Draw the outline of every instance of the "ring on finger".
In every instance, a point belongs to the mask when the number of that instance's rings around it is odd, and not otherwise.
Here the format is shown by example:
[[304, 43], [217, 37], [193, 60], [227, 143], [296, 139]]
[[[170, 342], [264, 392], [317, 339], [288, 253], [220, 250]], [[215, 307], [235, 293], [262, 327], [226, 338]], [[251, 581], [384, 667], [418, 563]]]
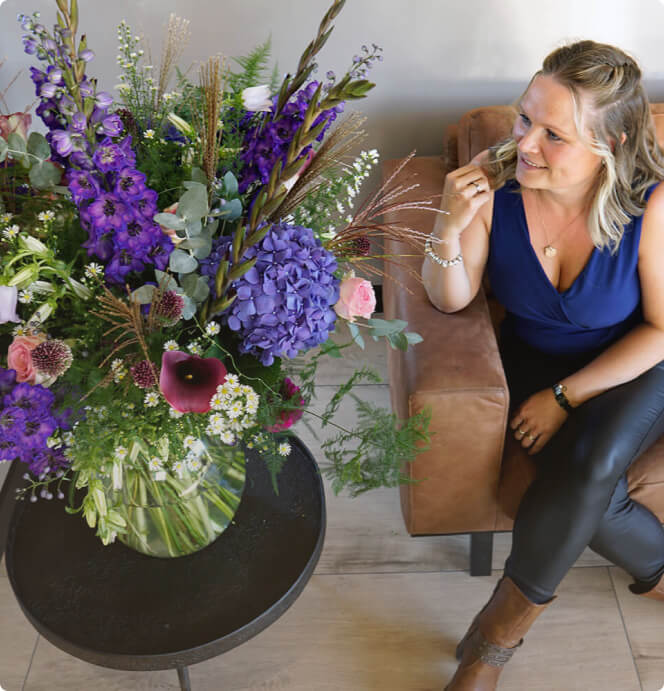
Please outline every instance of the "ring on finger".
[[481, 187], [477, 181], [471, 181], [470, 185], [471, 184], [474, 185], [476, 189], [476, 193], [482, 192]]
[[528, 439], [532, 442], [534, 442], [536, 439], [538, 437], [530, 433], [527, 436]]
[[524, 435], [525, 435], [528, 430], [526, 429], [522, 429], [520, 425], [517, 431], [521, 434]]

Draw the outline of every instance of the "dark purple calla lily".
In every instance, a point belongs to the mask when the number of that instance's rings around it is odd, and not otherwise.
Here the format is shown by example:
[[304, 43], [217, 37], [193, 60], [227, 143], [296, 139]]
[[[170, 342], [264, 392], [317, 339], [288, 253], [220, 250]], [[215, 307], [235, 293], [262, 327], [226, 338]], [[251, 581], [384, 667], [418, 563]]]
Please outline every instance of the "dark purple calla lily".
[[193, 412], [198, 413], [207, 413], [211, 410], [210, 402], [217, 389], [225, 380], [227, 371], [222, 362], [214, 357], [204, 358], [192, 355], [179, 351], [168, 351], [163, 354], [160, 378], [160, 389], [165, 398], [174, 409], [183, 413]]

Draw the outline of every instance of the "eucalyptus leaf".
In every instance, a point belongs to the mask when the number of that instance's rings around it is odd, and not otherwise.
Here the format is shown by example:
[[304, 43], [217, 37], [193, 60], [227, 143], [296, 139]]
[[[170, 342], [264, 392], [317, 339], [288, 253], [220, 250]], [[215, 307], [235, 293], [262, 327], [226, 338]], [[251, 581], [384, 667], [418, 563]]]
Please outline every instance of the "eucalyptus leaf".
[[29, 178], [32, 185], [38, 189], [45, 189], [56, 185], [60, 180], [62, 176], [62, 172], [51, 161], [40, 161], [31, 167], [29, 174]]
[[349, 331], [354, 342], [363, 350], [365, 346], [364, 340], [357, 325], [352, 322], [348, 322]]
[[132, 300], [138, 301], [141, 304], [147, 304], [151, 303], [156, 287], [151, 285], [143, 285], [138, 289], [132, 292], [131, 296]]
[[192, 256], [182, 250], [176, 249], [171, 253], [169, 261], [169, 268], [174, 272], [187, 274], [192, 272], [197, 268], [198, 264], [197, 260]]
[[8, 145], [5, 139], [1, 137], [0, 138], [0, 162], [2, 162], [6, 159], [8, 152]]
[[236, 198], [222, 206], [220, 210], [216, 215], [227, 221], [235, 220], [241, 216], [243, 210], [241, 201]]
[[177, 211], [177, 215], [188, 220], [200, 219], [208, 214], [208, 204], [207, 191], [205, 187], [197, 183], [193, 183], [195, 186], [185, 192], [179, 200]]
[[196, 304], [190, 297], [186, 295], [182, 295], [184, 305], [182, 314], [182, 318], [185, 320], [191, 319], [196, 313], [197, 308]]
[[218, 219], [214, 219], [207, 223], [205, 227], [204, 226], [204, 231], [208, 232], [210, 236], [210, 237], [215, 233], [218, 228], [219, 224], [219, 220]]
[[202, 169], [195, 166], [192, 170], [191, 175], [192, 181], [196, 182], [201, 184], [207, 188], [208, 181], [206, 175]]
[[407, 340], [409, 345], [413, 345], [419, 343], [423, 341], [423, 337], [419, 334], [414, 332], [407, 332], [404, 334]]
[[224, 188], [225, 194], [229, 197], [235, 197], [238, 193], [238, 182], [236, 178], [232, 172], [228, 171], [224, 176], [223, 180], [224, 184]]
[[172, 290], [176, 290], [178, 287], [176, 280], [171, 276], [165, 272], [159, 270], [155, 270], [155, 276], [159, 286], [165, 291]]
[[202, 230], [202, 223], [200, 218], [192, 219], [191, 220], [187, 219], [185, 223], [185, 231], [189, 237], [196, 236], [200, 234]]
[[166, 228], [176, 230], [183, 230], [185, 225], [185, 220], [176, 215], [169, 213], [158, 213], [152, 218], [156, 223]]
[[29, 159], [26, 153], [26, 142], [21, 136], [14, 132], [8, 135], [7, 141], [9, 149], [13, 150], [10, 157], [22, 163], [25, 167], [29, 167]]
[[404, 351], [408, 350], [408, 340], [403, 333], [399, 332], [388, 335], [387, 339], [390, 344], [394, 349], [398, 349]]
[[43, 161], [49, 158], [51, 154], [51, 149], [49, 144], [43, 135], [37, 132], [32, 132], [29, 136], [27, 144], [27, 151]]
[[197, 285], [198, 281], [198, 277], [195, 273], [191, 273], [182, 277], [181, 282], [181, 286], [185, 292], [186, 295], [193, 298]]
[[210, 293], [210, 289], [206, 277], [198, 277], [196, 288], [192, 298], [198, 303], [201, 303], [208, 298]]

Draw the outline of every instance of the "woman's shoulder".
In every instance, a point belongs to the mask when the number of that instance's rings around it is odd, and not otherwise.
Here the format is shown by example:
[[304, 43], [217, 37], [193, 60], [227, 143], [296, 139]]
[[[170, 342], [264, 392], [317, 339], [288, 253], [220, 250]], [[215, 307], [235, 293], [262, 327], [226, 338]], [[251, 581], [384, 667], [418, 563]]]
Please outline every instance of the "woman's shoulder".
[[662, 232], [664, 228], [664, 186], [663, 181], [659, 181], [652, 184], [646, 192], [646, 204], [641, 223], [641, 234], [639, 246], [639, 255], [644, 252], [649, 253], [657, 248], [664, 248], [664, 233]]

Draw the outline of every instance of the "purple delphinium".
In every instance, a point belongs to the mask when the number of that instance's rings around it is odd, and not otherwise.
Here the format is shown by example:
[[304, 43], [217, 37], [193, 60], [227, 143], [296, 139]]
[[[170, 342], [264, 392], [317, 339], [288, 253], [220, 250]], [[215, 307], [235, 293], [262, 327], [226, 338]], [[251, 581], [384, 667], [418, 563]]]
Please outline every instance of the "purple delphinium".
[[[125, 127], [118, 114], [108, 114], [113, 100], [108, 92], [97, 91], [95, 81], [84, 75], [77, 86], [83, 103], [76, 103], [68, 89], [64, 73], [70, 69], [70, 61], [61, 29], [55, 27], [52, 39], [44, 28], [25, 15], [20, 15], [18, 20], [29, 34], [24, 37], [26, 51], [49, 64], [43, 71], [33, 67], [30, 72], [37, 94], [42, 99], [37, 111], [49, 129], [46, 137], [52, 149], [52, 159], [64, 167], [70, 192], [78, 208], [81, 225], [88, 233], [88, 239], [83, 245], [90, 255], [94, 255], [106, 264], [104, 276], [108, 283], [124, 283], [131, 272], [142, 272], [149, 264], [161, 270], [166, 269], [173, 244], [152, 219], [157, 212], [157, 193], [145, 187], [145, 175], [136, 169], [136, 159], [130, 136], [119, 139]], [[78, 57], [87, 63], [94, 57], [92, 51], [86, 50]]]
[[[253, 126], [248, 129], [245, 135], [243, 151], [241, 155], [244, 165], [240, 173], [239, 189], [243, 194], [255, 181], [266, 185], [274, 166], [280, 159], [285, 162], [290, 144], [297, 130], [301, 125], [310, 102], [318, 87], [318, 82], [314, 81], [299, 91], [291, 101], [285, 105], [277, 119], [273, 120], [278, 98], [274, 98], [271, 110], [261, 114]], [[324, 121], [326, 123], [316, 140], [321, 142], [328, 128], [336, 118], [338, 112], [343, 112], [343, 104], [321, 112], [312, 125], [312, 129]], [[299, 158], [304, 158], [313, 147], [309, 144], [301, 153]]]
[[[237, 296], [221, 320], [241, 336], [240, 352], [253, 354], [265, 365], [273, 364], [274, 357], [292, 357], [326, 341], [334, 327], [336, 315], [332, 307], [338, 300], [340, 281], [334, 275], [337, 265], [334, 255], [323, 248], [310, 229], [285, 223], [274, 224], [260, 243], [249, 248], [243, 259], [258, 258], [255, 266], [231, 285]], [[226, 257], [228, 239], [217, 244], [209, 258], [201, 262], [201, 272], [208, 277], [212, 291], [214, 287], [214, 277], [219, 261]]]
[[26, 383], [16, 383], [16, 371], [0, 368], [0, 462], [17, 459], [27, 464], [34, 475], [38, 476], [45, 472], [54, 472], [69, 465], [62, 446], [48, 447], [48, 440], [57, 429], [67, 430], [71, 428], [67, 421], [66, 416], [58, 415], [53, 409], [55, 397], [51, 391], [39, 385], [32, 386]]

